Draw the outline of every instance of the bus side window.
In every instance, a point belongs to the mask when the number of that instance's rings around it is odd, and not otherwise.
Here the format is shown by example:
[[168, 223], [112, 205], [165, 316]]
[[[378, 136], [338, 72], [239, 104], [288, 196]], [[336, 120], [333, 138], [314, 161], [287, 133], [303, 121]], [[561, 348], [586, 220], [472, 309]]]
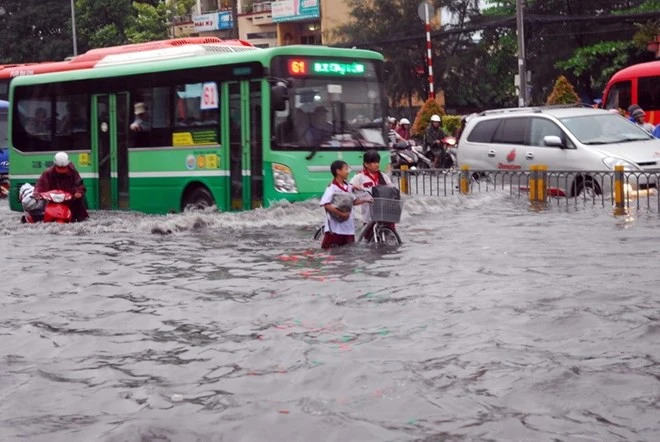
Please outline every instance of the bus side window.
[[149, 130], [142, 131], [131, 130], [131, 147], [158, 147], [171, 145], [170, 87], [154, 87], [152, 88], [143, 88], [131, 91], [131, 120], [128, 122], [129, 126], [137, 121], [138, 117], [137, 112], [141, 113], [140, 118], [145, 120], [144, 128], [148, 126]]
[[638, 80], [638, 104], [646, 111], [660, 110], [660, 76], [656, 76], [654, 77], [640, 77]]
[[622, 109], [627, 110], [631, 103], [631, 99], [632, 81], [624, 81], [622, 82], [616, 83], [611, 86], [608, 92], [605, 105], [605, 109]]

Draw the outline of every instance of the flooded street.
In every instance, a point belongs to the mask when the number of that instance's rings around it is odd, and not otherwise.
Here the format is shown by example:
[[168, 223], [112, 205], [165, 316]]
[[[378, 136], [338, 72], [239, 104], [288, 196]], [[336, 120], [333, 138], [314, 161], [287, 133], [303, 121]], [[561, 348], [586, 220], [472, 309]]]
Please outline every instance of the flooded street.
[[613, 218], [610, 209], [588, 207], [570, 210], [529, 211], [526, 203], [503, 194], [408, 199], [399, 229], [405, 245], [393, 251], [358, 246], [325, 254], [311, 238], [323, 215], [314, 202], [234, 214], [205, 213], [153, 216], [125, 213], [92, 213], [90, 222], [71, 225], [21, 225], [3, 200], [0, 204], [0, 243], [2, 270], [0, 317], [0, 440], [42, 441], [405, 441], [466, 440], [583, 441], [660, 440], [660, 271], [658, 266], [660, 215], [641, 212], [625, 218]]

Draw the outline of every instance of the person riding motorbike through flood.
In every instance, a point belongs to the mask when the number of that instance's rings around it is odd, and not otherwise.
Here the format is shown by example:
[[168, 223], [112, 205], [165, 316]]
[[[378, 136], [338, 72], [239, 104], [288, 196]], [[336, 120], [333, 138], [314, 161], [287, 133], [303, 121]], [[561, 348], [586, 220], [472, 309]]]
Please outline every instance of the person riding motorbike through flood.
[[[351, 179], [350, 183], [362, 199], [368, 199], [371, 195], [371, 189], [376, 186], [394, 186], [388, 175], [380, 172], [380, 154], [374, 150], [368, 150], [363, 157], [363, 170], [359, 172]], [[365, 230], [364, 239], [369, 241], [373, 235], [371, 211], [371, 204], [366, 204], [362, 206], [362, 219]], [[395, 225], [387, 222], [387, 226], [394, 231]], [[364, 196], [359, 194], [364, 192]]]
[[89, 217], [84, 200], [86, 189], [83, 183], [81, 176], [70, 161], [68, 155], [64, 152], [58, 152], [54, 157], [54, 162], [52, 166], [45, 170], [37, 181], [34, 192], [37, 197], [41, 193], [53, 190], [59, 190], [67, 192], [71, 194], [73, 198], [67, 202], [72, 212], [72, 220], [75, 222], [83, 221]]
[[441, 126], [441, 117], [436, 114], [431, 117], [429, 126], [427, 128], [424, 139], [426, 149], [430, 150], [433, 155], [434, 159], [433, 167], [436, 168], [445, 166], [447, 153], [445, 151], [443, 144], [443, 140], [447, 135], [443, 130]]
[[397, 134], [404, 140], [406, 141], [410, 140], [411, 136], [410, 127], [411, 123], [410, 122], [407, 118], [402, 118], [399, 122], [399, 126], [396, 130]]

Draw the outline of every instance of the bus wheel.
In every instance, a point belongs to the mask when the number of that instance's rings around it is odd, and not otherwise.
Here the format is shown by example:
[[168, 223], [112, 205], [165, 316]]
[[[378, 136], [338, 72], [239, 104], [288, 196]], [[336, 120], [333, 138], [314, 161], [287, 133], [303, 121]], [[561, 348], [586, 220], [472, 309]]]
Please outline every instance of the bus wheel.
[[215, 203], [212, 195], [206, 188], [202, 187], [198, 187], [189, 191], [184, 198], [182, 206], [184, 211], [188, 211], [203, 210], [214, 205]]

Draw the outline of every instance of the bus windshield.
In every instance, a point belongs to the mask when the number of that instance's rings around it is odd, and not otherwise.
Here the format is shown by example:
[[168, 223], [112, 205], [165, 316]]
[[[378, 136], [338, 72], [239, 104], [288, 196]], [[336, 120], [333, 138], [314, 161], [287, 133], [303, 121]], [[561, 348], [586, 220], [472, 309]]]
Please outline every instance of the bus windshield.
[[345, 149], [384, 148], [386, 145], [383, 134], [384, 129], [382, 117], [383, 113], [380, 85], [375, 79], [307, 78], [293, 80], [286, 109], [276, 113], [273, 132], [275, 141], [273, 149], [321, 149], [326, 150]]

